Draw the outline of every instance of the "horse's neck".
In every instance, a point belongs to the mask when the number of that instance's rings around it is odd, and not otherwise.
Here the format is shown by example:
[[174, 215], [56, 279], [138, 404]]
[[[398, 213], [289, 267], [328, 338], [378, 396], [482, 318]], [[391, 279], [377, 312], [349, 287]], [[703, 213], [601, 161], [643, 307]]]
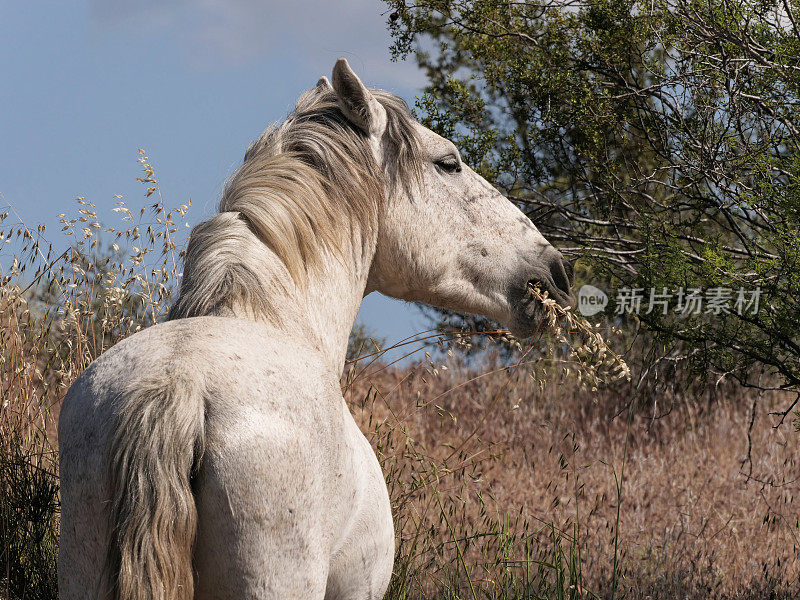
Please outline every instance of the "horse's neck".
[[344, 365], [349, 337], [363, 298], [367, 278], [368, 264], [354, 269], [352, 265], [345, 266], [339, 259], [325, 257], [325, 269], [321, 269], [319, 276], [311, 279], [304, 295], [306, 309], [304, 321], [301, 325], [314, 340], [338, 375]]
[[290, 276], [283, 263], [269, 249], [262, 245], [262, 259], [260, 263], [263, 280], [273, 282], [269, 287], [271, 297], [266, 299], [271, 308], [268, 320], [287, 335], [311, 345], [323, 355], [327, 367], [333, 370], [338, 377], [345, 361], [348, 339], [365, 291], [369, 269], [374, 251], [374, 241], [362, 244], [360, 239], [354, 239], [354, 245], [358, 250], [345, 252], [345, 258], [325, 254], [316, 268], [309, 272], [305, 285], [297, 285]]

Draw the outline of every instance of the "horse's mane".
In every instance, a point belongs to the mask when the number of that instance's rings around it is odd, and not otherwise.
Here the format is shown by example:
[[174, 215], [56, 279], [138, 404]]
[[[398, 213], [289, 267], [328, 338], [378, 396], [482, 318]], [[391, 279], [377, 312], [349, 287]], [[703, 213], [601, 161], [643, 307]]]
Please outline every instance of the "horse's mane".
[[303, 94], [284, 123], [269, 128], [247, 150], [243, 163], [227, 182], [220, 203], [219, 214], [193, 228], [184, 261], [184, 272], [179, 296], [169, 315], [170, 319], [219, 313], [242, 305], [254, 314], [270, 315], [267, 286], [275, 284], [263, 280], [253, 248], [253, 235], [282, 261], [294, 281], [301, 285], [310, 271], [316, 269], [324, 252], [342, 256], [351, 246], [352, 232], [356, 229], [366, 234], [376, 228], [385, 203], [396, 187], [409, 185], [420, 173], [420, 148], [413, 126], [413, 119], [406, 104], [396, 96], [381, 90], [371, 91], [387, 111], [387, 127], [384, 139], [387, 149], [385, 165], [377, 165], [366, 135], [347, 120], [337, 104], [336, 92], [329, 88], [316, 88]]

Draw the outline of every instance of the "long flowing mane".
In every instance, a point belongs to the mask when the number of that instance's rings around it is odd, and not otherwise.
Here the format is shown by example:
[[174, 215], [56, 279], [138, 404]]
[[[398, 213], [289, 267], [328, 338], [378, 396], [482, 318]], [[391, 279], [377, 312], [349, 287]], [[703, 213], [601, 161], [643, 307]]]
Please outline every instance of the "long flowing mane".
[[354, 228], [366, 233], [376, 229], [386, 201], [396, 187], [410, 184], [420, 173], [420, 149], [409, 108], [399, 97], [381, 90], [371, 90], [387, 111], [387, 127], [384, 140], [388, 150], [385, 164], [377, 165], [366, 134], [349, 122], [337, 104], [336, 92], [324, 87], [310, 90], [299, 98], [294, 110], [282, 124], [268, 128], [247, 150], [243, 163], [227, 182], [220, 202], [219, 214], [193, 228], [185, 257], [183, 279], [178, 299], [170, 311], [169, 319], [215, 314], [243, 306], [255, 315], [270, 315], [268, 287], [275, 286], [259, 272], [258, 252], [253, 249], [253, 238], [270, 249], [283, 263], [292, 279], [300, 285], [326, 252], [341, 256], [348, 249]]

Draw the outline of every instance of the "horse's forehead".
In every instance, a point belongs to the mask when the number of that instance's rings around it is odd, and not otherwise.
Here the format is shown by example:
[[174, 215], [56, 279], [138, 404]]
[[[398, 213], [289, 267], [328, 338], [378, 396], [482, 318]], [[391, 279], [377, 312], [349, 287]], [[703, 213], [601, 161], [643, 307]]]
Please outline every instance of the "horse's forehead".
[[414, 126], [422, 146], [430, 153], [444, 153], [447, 151], [457, 151], [456, 146], [449, 140], [441, 136], [424, 126], [415, 122]]

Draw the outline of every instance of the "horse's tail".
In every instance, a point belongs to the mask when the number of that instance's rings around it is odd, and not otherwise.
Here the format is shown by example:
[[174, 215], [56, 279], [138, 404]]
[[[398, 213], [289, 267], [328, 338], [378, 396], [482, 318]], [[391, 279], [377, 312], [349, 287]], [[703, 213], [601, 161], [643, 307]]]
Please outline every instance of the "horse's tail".
[[104, 582], [107, 587], [102, 597], [117, 600], [192, 600], [194, 585], [192, 552], [197, 526], [197, 513], [191, 483], [203, 453], [205, 420], [203, 392], [197, 382], [187, 375], [171, 373], [167, 376], [137, 382], [130, 392], [120, 396], [108, 439], [109, 457], [108, 477], [110, 509]]

